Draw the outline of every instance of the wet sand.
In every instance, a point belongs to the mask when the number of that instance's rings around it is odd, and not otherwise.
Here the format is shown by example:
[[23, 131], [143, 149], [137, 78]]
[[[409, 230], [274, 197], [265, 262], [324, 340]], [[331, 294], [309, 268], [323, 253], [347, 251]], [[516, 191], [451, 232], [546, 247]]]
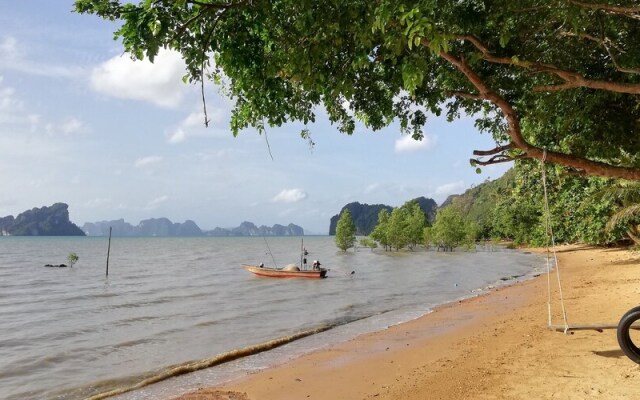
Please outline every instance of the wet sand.
[[[301, 357], [284, 364], [248, 375], [220, 387], [206, 388], [180, 396], [180, 400], [215, 400], [390, 399], [394, 400], [457, 399], [640, 399], [640, 366], [630, 361], [618, 347], [615, 330], [582, 331], [566, 334], [548, 330], [547, 274], [543, 274], [533, 280], [494, 290], [487, 294], [442, 307], [419, 319], [360, 337]], [[640, 253], [617, 249], [604, 249], [581, 246], [562, 246], [557, 248], [562, 285], [569, 324], [617, 323], [625, 311], [640, 304]], [[564, 324], [557, 289], [556, 274], [551, 272], [553, 324]]]

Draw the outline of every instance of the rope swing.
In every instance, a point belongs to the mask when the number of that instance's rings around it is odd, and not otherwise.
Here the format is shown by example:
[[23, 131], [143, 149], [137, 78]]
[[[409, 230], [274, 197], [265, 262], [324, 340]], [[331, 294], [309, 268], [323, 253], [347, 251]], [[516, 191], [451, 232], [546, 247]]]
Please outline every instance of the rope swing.
[[555, 266], [559, 295], [563, 318], [564, 326], [563, 330], [565, 334], [569, 331], [569, 327], [563, 293], [560, 274], [560, 266], [557, 257], [554, 235], [551, 220], [551, 214], [549, 204], [546, 177], [546, 169], [545, 164], [547, 152], [545, 148], [543, 151], [543, 157], [541, 161], [542, 179], [544, 195], [544, 212], [545, 230], [547, 241], [546, 245], [547, 251], [546, 263], [547, 271], [547, 278], [548, 300], [547, 306], [548, 310], [548, 328], [555, 329], [552, 320], [552, 312], [551, 305], [552, 301], [551, 274], [551, 252], [553, 255], [553, 261]]
[[[619, 323], [577, 324], [569, 325], [567, 315], [564, 299], [560, 274], [560, 266], [558, 261], [553, 230], [551, 220], [551, 214], [549, 204], [546, 177], [546, 169], [545, 164], [547, 153], [544, 148], [541, 163], [543, 190], [544, 188], [544, 214], [545, 228], [547, 241], [546, 245], [547, 251], [546, 263], [547, 267], [547, 278], [548, 300], [547, 304], [548, 314], [548, 329], [555, 331], [563, 331], [566, 335], [569, 331], [586, 330], [593, 330], [601, 332], [606, 329], [616, 329], [616, 334], [618, 342], [623, 352], [635, 363], [640, 364], [640, 347], [634, 340], [630, 333], [630, 329], [640, 330], [640, 306], [633, 308], [623, 315]], [[559, 296], [561, 306], [564, 325], [554, 325], [552, 319], [552, 312], [551, 305], [552, 301], [551, 274], [551, 254], [553, 254], [553, 260], [555, 266]]]
[[[548, 300], [547, 304], [548, 314], [548, 327], [550, 330], [564, 332], [566, 335], [569, 331], [588, 330], [595, 330], [601, 332], [606, 329], [618, 329], [618, 323], [569, 324], [565, 305], [561, 279], [560, 266], [557, 256], [555, 240], [552, 225], [547, 188], [545, 163], [547, 154], [546, 149], [544, 149], [541, 164], [541, 169], [544, 197], [544, 214], [545, 228], [547, 240], [546, 246], [547, 250], [546, 267], [547, 265], [547, 280]], [[563, 324], [553, 324], [552, 317], [552, 307], [551, 309], [552, 300], [551, 266], [553, 261], [555, 268], [559, 297], [563, 319]], [[640, 329], [640, 324], [633, 324], [636, 320], [640, 320], [640, 308], [639, 306], [638, 315], [626, 329]], [[638, 350], [638, 358], [640, 361], [640, 350]]]

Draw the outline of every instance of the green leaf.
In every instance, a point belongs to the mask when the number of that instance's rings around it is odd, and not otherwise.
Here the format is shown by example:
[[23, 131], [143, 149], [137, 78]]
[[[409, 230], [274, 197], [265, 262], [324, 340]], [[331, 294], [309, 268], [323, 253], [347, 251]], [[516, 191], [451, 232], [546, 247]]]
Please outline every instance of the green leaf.
[[149, 27], [151, 31], [153, 36], [157, 36], [159, 34], [162, 27], [162, 25], [161, 21], [156, 19], [156, 20], [151, 23], [150, 23]]

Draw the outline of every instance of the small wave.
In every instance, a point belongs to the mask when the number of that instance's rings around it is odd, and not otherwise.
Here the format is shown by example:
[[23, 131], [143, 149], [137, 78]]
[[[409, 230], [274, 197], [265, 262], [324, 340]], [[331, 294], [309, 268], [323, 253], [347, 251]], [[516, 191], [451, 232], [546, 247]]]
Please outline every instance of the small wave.
[[160, 317], [150, 316], [142, 316], [140, 317], [136, 317], [120, 320], [114, 322], [113, 325], [118, 327], [123, 326], [130, 326], [135, 324], [136, 323], [141, 322], [145, 322], [158, 319]]
[[162, 297], [157, 299], [135, 302], [132, 301], [124, 303], [111, 305], [107, 305], [102, 308], [106, 309], [132, 309], [156, 305], [163, 304], [171, 302], [172, 298], [170, 297]]
[[135, 347], [135, 346], [147, 344], [160, 342], [162, 341], [161, 339], [147, 338], [142, 338], [140, 339], [132, 340], [118, 343], [118, 344], [111, 346], [112, 348], [117, 349], [121, 349], [131, 347]]
[[505, 281], [516, 280], [525, 276], [525, 274], [520, 274], [516, 275], [512, 275], [507, 277], [502, 277], [501, 276], [500, 281]]
[[395, 311], [397, 310], [392, 309], [384, 309], [373, 312], [364, 313], [359, 311], [358, 305], [353, 305], [353, 307], [343, 307], [340, 309], [344, 315], [338, 318], [333, 319], [328, 323], [333, 326], [337, 326], [344, 325], [363, 320], [380, 315]]
[[178, 364], [159, 371], [152, 375], [131, 386], [121, 387], [89, 397], [87, 400], [99, 400], [131, 391], [174, 377], [193, 372], [221, 364], [241, 358], [253, 355], [276, 348], [311, 335], [323, 332], [332, 328], [334, 326], [328, 325], [299, 332], [292, 335], [282, 337], [255, 345], [229, 351], [210, 358]]
[[210, 321], [205, 321], [198, 323], [195, 324], [194, 327], [206, 327], [216, 325], [217, 325], [221, 322], [218, 320], [208, 320]]
[[98, 298], [105, 298], [116, 297], [120, 294], [116, 293], [112, 293], [106, 292], [104, 293], [100, 293], [92, 294], [92, 297], [97, 299]]
[[[99, 324], [95, 326], [89, 326], [82, 328], [78, 328], [44, 332], [36, 336], [29, 337], [29, 340], [39, 341], [43, 343], [50, 343], [63, 342], [68, 340], [72, 338], [85, 336], [97, 332], [100, 328]], [[34, 322], [34, 324], [38, 324], [38, 322]]]
[[0, 371], [0, 379], [5, 379], [13, 377], [18, 377], [28, 375], [32, 375], [37, 372], [48, 370], [53, 364], [61, 364], [72, 359], [72, 357], [66, 352], [59, 352], [39, 357], [24, 357], [6, 364]]
[[157, 305], [169, 303], [186, 299], [193, 299], [205, 297], [209, 296], [211, 294], [204, 292], [199, 293], [193, 293], [181, 295], [175, 295], [159, 297], [154, 299], [145, 300], [137, 301], [129, 301], [125, 303], [109, 305], [102, 307], [105, 309], [127, 309], [144, 307]]

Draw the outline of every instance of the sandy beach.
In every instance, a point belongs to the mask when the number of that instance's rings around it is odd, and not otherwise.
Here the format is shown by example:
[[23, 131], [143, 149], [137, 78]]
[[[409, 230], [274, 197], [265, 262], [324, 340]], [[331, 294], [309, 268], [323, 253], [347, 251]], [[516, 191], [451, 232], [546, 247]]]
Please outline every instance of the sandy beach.
[[[309, 354], [286, 363], [244, 377], [220, 387], [206, 388], [181, 396], [180, 400], [208, 400], [395, 399], [635, 399], [640, 398], [640, 366], [629, 360], [618, 347], [615, 330], [579, 331], [567, 334], [548, 330], [548, 276], [544, 274], [536, 278], [457, 303], [444, 306], [424, 317]], [[640, 304], [640, 253], [617, 249], [605, 249], [582, 246], [560, 246], [557, 250], [566, 309], [569, 324], [587, 324], [616, 323], [627, 310]], [[553, 324], [564, 324], [557, 289], [556, 274], [551, 273]]]

